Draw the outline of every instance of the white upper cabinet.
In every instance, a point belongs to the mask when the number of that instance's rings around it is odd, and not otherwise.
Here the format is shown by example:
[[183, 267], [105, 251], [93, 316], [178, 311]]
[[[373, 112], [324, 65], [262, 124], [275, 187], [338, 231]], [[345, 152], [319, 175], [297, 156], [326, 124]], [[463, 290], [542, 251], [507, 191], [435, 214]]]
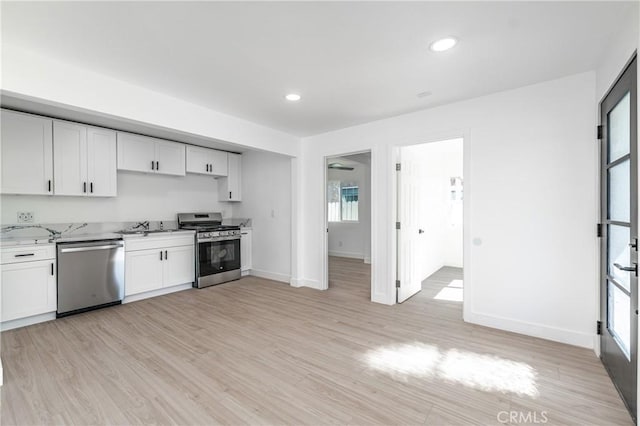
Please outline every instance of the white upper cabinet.
[[211, 155], [211, 174], [217, 176], [227, 176], [229, 172], [229, 156], [226, 152], [220, 151], [212, 150]]
[[89, 195], [101, 197], [109, 197], [117, 195], [117, 165], [116, 132], [106, 129], [89, 127], [87, 131], [87, 164], [89, 188]]
[[117, 132], [118, 169], [122, 170], [183, 176], [185, 175], [185, 145], [180, 143], [167, 141], [149, 137], [121, 132]]
[[0, 192], [7, 194], [37, 194], [48, 195], [53, 194], [53, 165], [52, 120], [40, 117], [6, 110], [1, 110], [1, 122], [1, 182]]
[[92, 128], [82, 125], [61, 121], [55, 121], [53, 130], [54, 136], [54, 178], [56, 195], [79, 196], [117, 196], [116, 143], [115, 132], [106, 129]]
[[151, 172], [155, 171], [155, 140], [147, 137], [120, 132], [117, 132], [117, 153], [118, 155], [117, 166], [119, 170], [125, 170], [143, 172]]
[[87, 134], [86, 127], [71, 123], [54, 121], [54, 169], [55, 195], [85, 196], [87, 192]]
[[236, 154], [228, 153], [228, 170], [227, 177], [218, 178], [218, 191], [219, 201], [241, 201], [241, 154]]
[[172, 175], [183, 176], [186, 174], [185, 165], [185, 145], [180, 143], [158, 140], [156, 144], [156, 173]]
[[228, 153], [207, 148], [192, 146], [188, 145], [186, 148], [186, 171], [192, 173], [216, 176], [227, 176], [228, 164], [227, 154]]

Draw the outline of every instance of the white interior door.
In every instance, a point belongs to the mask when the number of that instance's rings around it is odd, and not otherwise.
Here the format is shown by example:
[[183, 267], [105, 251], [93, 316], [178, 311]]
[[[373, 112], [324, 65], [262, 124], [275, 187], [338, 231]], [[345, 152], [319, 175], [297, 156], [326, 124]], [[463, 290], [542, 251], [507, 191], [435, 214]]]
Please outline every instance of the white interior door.
[[398, 232], [398, 275], [399, 285], [397, 289], [397, 302], [401, 303], [420, 291], [421, 287], [420, 261], [425, 257], [423, 246], [420, 242], [419, 223], [420, 201], [418, 192], [420, 175], [419, 164], [404, 147], [400, 152], [401, 169], [398, 173], [398, 218], [400, 225]]

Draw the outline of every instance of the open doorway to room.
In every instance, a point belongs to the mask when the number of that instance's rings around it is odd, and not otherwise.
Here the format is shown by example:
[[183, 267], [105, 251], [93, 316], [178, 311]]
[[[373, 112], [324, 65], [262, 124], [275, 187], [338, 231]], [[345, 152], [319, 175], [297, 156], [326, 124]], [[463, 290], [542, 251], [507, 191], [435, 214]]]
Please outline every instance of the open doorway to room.
[[430, 303], [453, 304], [462, 307], [463, 295], [463, 215], [464, 184], [463, 167], [463, 139], [459, 138], [404, 147], [400, 148], [398, 174], [397, 227], [397, 303], [403, 302], [422, 290], [421, 299], [428, 298]]
[[338, 289], [345, 294], [361, 299], [370, 300], [371, 290], [371, 151], [326, 158], [325, 186], [326, 190], [327, 258], [328, 289]]

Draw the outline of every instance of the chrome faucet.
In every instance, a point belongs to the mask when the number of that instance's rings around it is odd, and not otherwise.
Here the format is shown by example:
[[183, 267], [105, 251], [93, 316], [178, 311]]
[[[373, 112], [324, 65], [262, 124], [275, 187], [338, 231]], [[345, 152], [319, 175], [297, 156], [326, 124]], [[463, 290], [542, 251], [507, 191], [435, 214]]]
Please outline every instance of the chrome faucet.
[[142, 221], [144, 222], [139, 222], [131, 228], [133, 229], [133, 230], [141, 228], [145, 230], [145, 231], [149, 231], [149, 221]]

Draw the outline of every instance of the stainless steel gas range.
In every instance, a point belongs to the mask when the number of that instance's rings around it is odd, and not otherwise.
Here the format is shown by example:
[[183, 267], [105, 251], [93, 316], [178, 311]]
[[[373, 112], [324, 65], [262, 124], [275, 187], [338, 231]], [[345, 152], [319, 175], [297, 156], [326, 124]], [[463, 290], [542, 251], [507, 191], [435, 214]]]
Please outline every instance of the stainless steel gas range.
[[195, 246], [196, 250], [196, 279], [193, 286], [199, 288], [215, 285], [239, 279], [241, 275], [240, 242], [240, 226], [222, 226], [222, 213], [178, 213], [178, 226], [182, 229], [196, 230]]

